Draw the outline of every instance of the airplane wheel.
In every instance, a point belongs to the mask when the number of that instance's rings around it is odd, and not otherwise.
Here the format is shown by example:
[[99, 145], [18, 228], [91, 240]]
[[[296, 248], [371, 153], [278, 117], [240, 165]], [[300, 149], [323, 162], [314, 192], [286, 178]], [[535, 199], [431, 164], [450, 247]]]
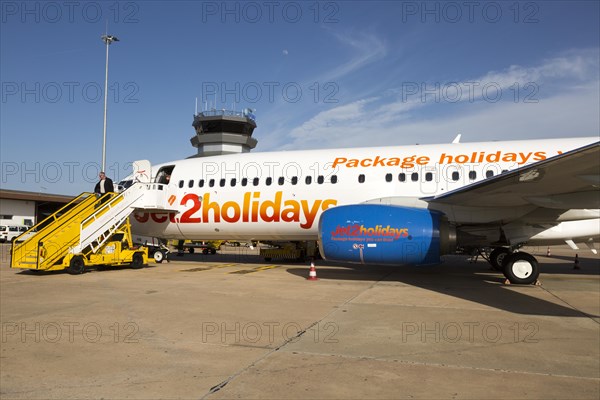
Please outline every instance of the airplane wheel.
[[162, 263], [165, 257], [163, 252], [160, 250], [158, 250], [154, 252], [153, 256], [156, 263]]
[[81, 274], [83, 273], [85, 268], [85, 264], [82, 256], [74, 256], [70, 261], [70, 263], [68, 269], [68, 273], [74, 275]]
[[505, 257], [504, 262], [504, 275], [512, 284], [531, 284], [537, 281], [539, 274], [539, 265], [535, 257], [527, 253], [521, 252], [516, 252]]
[[491, 253], [489, 257], [489, 261], [495, 271], [503, 271], [503, 263], [506, 256], [510, 254], [508, 249], [503, 247], [499, 247], [494, 249]]
[[191, 247], [188, 249], [188, 250], [190, 254], [194, 254], [195, 249]]
[[207, 255], [209, 252], [210, 251], [206, 248], [202, 250], [202, 253], [205, 255]]
[[216, 255], [216, 249], [210, 249], [210, 254], [214, 255], [215, 253]]
[[131, 267], [134, 269], [138, 269], [143, 267], [143, 257], [142, 253], [136, 252], [138, 253], [134, 253], [132, 258]]

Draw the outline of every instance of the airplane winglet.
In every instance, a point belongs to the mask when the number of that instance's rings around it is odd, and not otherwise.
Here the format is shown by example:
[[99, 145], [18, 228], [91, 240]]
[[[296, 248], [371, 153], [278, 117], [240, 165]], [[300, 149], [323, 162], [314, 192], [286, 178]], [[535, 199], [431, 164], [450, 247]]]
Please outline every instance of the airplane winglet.
[[460, 143], [461, 135], [462, 134], [457, 134], [456, 138], [454, 139], [452, 143], [455, 144], [456, 144]]

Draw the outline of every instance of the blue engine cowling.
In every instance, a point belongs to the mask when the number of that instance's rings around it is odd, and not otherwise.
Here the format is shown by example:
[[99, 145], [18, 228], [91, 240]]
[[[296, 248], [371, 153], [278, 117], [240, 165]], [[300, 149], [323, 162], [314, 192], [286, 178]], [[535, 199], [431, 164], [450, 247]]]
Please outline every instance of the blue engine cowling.
[[326, 260], [360, 263], [389, 264], [414, 264], [418, 265], [439, 263], [442, 250], [446, 250], [450, 237], [448, 225], [441, 213], [429, 210], [386, 205], [368, 204], [359, 204], [334, 207], [323, 212], [319, 224], [319, 243], [321, 254]]

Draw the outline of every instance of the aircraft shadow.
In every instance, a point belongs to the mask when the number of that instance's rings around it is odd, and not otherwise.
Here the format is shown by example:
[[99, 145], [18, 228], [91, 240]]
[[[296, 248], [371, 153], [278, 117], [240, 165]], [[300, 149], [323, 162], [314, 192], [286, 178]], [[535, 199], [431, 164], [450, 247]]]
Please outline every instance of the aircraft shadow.
[[574, 257], [564, 256], [553, 256], [550, 258], [557, 260], [562, 260], [565, 262], [551, 264], [542, 262], [541, 271], [545, 274], [562, 274], [585, 275], [596, 276], [600, 275], [600, 259], [592, 257], [579, 257], [579, 269], [574, 269]]
[[[531, 285], [504, 285], [505, 278], [502, 274], [489, 270], [487, 263], [479, 263], [471, 264], [464, 262], [460, 265], [454, 265], [442, 264], [430, 267], [416, 267], [372, 266], [367, 265], [361, 266], [338, 265], [331, 267], [333, 263], [327, 262], [327, 266], [322, 267], [316, 266], [318, 279], [323, 280], [348, 280], [396, 282], [436, 292], [502, 310], [518, 314], [547, 316], [599, 318], [597, 315], [591, 315], [575, 309], [534, 297], [542, 288]], [[286, 269], [288, 273], [306, 279], [308, 272], [307, 268], [291, 268]], [[510, 290], [517, 287], [520, 291]], [[531, 295], [523, 292], [531, 291]]]
[[[42, 276], [46, 277], [51, 276], [60, 276], [69, 275], [68, 269], [47, 271], [41, 270], [30, 269], [17, 272], [17, 275], [21, 275]], [[114, 271], [126, 269], [133, 269], [128, 265], [115, 266], [109, 265], [102, 265], [98, 266], [86, 267], [84, 274], [100, 272], [109, 271]], [[156, 268], [156, 265], [152, 264], [153, 265], [148, 264], [143, 266], [144, 269], [151, 268]]]
[[[201, 262], [212, 263], [210, 262], [227, 263], [261, 264], [262, 265], [268, 264], [297, 265], [307, 265], [308, 262], [282, 259], [274, 259], [270, 261], [266, 261], [263, 257], [253, 254], [232, 254], [234, 253], [224, 254], [218, 253], [213, 255], [209, 254], [208, 255], [195, 253], [193, 254], [185, 253], [180, 256], [173, 252], [169, 254], [169, 261], [196, 263]], [[151, 258], [148, 262], [152, 262]]]

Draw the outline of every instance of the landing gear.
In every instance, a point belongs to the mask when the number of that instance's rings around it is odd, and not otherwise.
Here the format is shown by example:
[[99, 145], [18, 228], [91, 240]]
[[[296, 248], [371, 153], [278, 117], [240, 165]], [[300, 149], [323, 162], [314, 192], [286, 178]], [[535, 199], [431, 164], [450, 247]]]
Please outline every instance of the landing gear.
[[513, 284], [532, 284], [537, 282], [539, 275], [539, 265], [535, 257], [525, 252], [512, 252], [512, 249], [507, 247], [495, 247], [486, 259], [491, 265], [494, 270], [502, 272], [508, 281]]
[[539, 276], [539, 265], [535, 257], [527, 253], [521, 252], [514, 252], [516, 253], [509, 254], [504, 257], [504, 265], [503, 265], [505, 277], [513, 284], [532, 284], [536, 282]]
[[165, 252], [164, 254], [162, 250], [156, 250], [153, 255], [153, 257], [156, 263], [162, 263], [162, 262], [165, 258]]
[[490, 254], [488, 260], [494, 270], [502, 272], [504, 271], [503, 264], [505, 257], [510, 254], [509, 249], [504, 247], [496, 247]]

